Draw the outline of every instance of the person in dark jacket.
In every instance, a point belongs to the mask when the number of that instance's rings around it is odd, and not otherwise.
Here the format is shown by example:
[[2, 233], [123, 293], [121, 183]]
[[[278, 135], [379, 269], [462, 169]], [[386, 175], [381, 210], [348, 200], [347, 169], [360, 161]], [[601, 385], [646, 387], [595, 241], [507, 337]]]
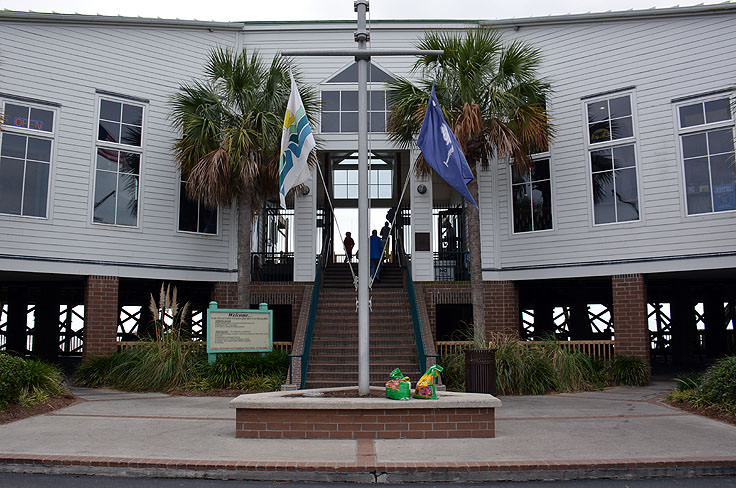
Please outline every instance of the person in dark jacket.
[[345, 248], [346, 254], [345, 262], [352, 262], [352, 253], [355, 243], [351, 236], [351, 232], [345, 232], [345, 238], [343, 242]]
[[377, 230], [374, 229], [370, 238], [370, 254], [371, 276], [378, 278], [378, 267], [383, 249], [382, 239], [377, 235]]

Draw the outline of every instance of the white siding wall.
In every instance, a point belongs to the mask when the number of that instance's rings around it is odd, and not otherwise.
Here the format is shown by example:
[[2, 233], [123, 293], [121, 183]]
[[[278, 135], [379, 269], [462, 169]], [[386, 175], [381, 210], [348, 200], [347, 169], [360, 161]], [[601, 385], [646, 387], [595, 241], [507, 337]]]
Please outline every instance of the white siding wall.
[[[483, 252], [484, 279], [572, 276], [622, 272], [662, 271], [724, 266], [724, 260], [664, 260], [642, 264], [631, 263], [618, 267], [567, 266], [576, 264], [734, 252], [736, 247], [733, 235], [736, 213], [728, 212], [686, 217], [683, 202], [682, 165], [677, 152], [678, 142], [671, 99], [732, 87], [736, 73], [736, 45], [732, 33], [736, 27], [736, 15], [727, 15], [558, 25], [522, 28], [516, 33], [506, 30], [508, 40], [521, 38], [541, 49], [544, 60], [543, 73], [553, 85], [554, 93], [549, 106], [557, 134], [551, 147], [554, 221], [554, 231], [513, 235], [512, 230], [509, 172], [506, 164], [499, 164], [495, 170], [499, 221], [493, 228], [500, 241], [500, 262], [487, 262], [492, 252]], [[581, 97], [634, 85], [639, 182], [640, 222], [593, 226], [590, 173], [585, 141], [586, 121]], [[481, 197], [483, 209], [493, 210], [494, 200]], [[519, 268], [549, 266], [549, 269], [531, 271]], [[726, 266], [736, 266], [736, 258], [725, 259]], [[494, 240], [484, 238], [485, 250]]]
[[[411, 230], [413, 235], [411, 240], [412, 270], [412, 280], [417, 281], [434, 281], [434, 273], [433, 253], [429, 251], [415, 251], [416, 233], [428, 233], [430, 237], [430, 247], [435, 238], [432, 223], [432, 211], [433, 191], [432, 178], [427, 176], [419, 176], [412, 174], [408, 190], [410, 194], [411, 216]], [[428, 188], [424, 195], [417, 193], [417, 187], [422, 184]], [[416, 159], [419, 153], [418, 148], [410, 151], [410, 157], [412, 161]]]
[[[236, 268], [232, 253], [234, 224], [230, 209], [221, 209], [218, 236], [201, 236], [178, 232], [178, 175], [170, 149], [175, 136], [168, 119], [169, 99], [180, 83], [200, 76], [209, 49], [216, 45], [229, 46], [236, 41], [237, 31], [131, 26], [91, 25], [2, 21], [0, 25], [0, 92], [62, 104], [57, 117], [56, 150], [52, 165], [48, 220], [0, 215], [0, 233], [2, 237], [0, 266], [4, 269], [31, 271], [40, 268], [45, 271], [81, 274], [97, 273], [124, 276], [178, 279], [227, 280], [234, 276], [228, 270]], [[96, 89], [149, 100], [145, 108], [139, 220], [138, 229], [91, 224], [94, 168], [94, 143], [96, 135]], [[42, 263], [8, 258], [12, 256], [52, 258], [55, 262]]]
[[[550, 149], [553, 195], [554, 229], [549, 232], [512, 234], [509, 171], [504, 161], [479, 174], [484, 279], [517, 279], [701, 268], [723, 266], [736, 267], [736, 248], [732, 235], [736, 212], [729, 212], [687, 217], [684, 210], [681, 165], [671, 99], [730, 87], [736, 78], [736, 45], [732, 34], [736, 26], [736, 12], [731, 14], [553, 23], [534, 25], [522, 22], [519, 31], [504, 26], [506, 40], [524, 39], [543, 51], [543, 73], [553, 85], [554, 93], [548, 104], [558, 133]], [[168, 120], [168, 99], [181, 81], [200, 77], [209, 48], [216, 45], [239, 45], [259, 50], [267, 60], [282, 49], [352, 48], [354, 25], [334, 23], [248, 24], [242, 34], [214, 29], [95, 25], [1, 21], [0, 26], [0, 92], [60, 103], [48, 220], [0, 216], [2, 269], [196, 279], [234, 279], [235, 258], [234, 225], [231, 209], [221, 211], [218, 236], [208, 237], [177, 233], [177, 176], [170, 149], [174, 136]], [[91, 221], [96, 89], [148, 99], [144, 135], [140, 224], [136, 229], [94, 225]], [[581, 97], [632, 86], [635, 108], [641, 221], [593, 227], [589, 165], [585, 141], [586, 124]], [[464, 24], [374, 23], [371, 35], [372, 48], [406, 48], [411, 46], [431, 28], [461, 29]], [[319, 90], [321, 83], [354, 60], [350, 58], [306, 57], [294, 59], [304, 81]], [[431, 180], [424, 196], [416, 194], [416, 180], [412, 182], [413, 231], [431, 231]], [[306, 239], [314, 256], [314, 237], [307, 235], [307, 225], [314, 226], [314, 192], [305, 200], [298, 198], [296, 211], [309, 217], [296, 223], [297, 240]], [[319, 135], [319, 121], [314, 121], [317, 137], [325, 150], [356, 150], [358, 138], [353, 134]], [[374, 62], [393, 75], [410, 76], [411, 57], [374, 58]], [[433, 280], [431, 256], [415, 256], [415, 280]], [[392, 149], [391, 142], [371, 134], [371, 150]], [[7, 256], [52, 257], [55, 263], [11, 259]], [[313, 275], [297, 265], [295, 277], [312, 280]], [[137, 263], [151, 267], [108, 266], [104, 263]], [[82, 266], [72, 263], [82, 259], [100, 263]]]
[[294, 281], [301, 282], [314, 281], [315, 272], [316, 238], [316, 200], [317, 190], [315, 186], [316, 178], [316, 170], [312, 167], [310, 180], [306, 184], [310, 189], [309, 194], [305, 196], [298, 190], [294, 190]]

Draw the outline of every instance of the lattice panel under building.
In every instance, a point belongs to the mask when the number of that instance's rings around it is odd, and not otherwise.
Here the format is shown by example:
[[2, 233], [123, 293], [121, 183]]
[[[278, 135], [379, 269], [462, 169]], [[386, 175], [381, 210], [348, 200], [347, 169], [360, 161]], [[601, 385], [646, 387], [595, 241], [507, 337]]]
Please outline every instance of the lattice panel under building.
[[522, 327], [521, 332], [522, 339], [528, 339], [534, 336], [535, 329], [534, 325], [535, 309], [527, 309], [522, 311], [521, 318], [521, 323]]
[[0, 303], [0, 351], [7, 350], [7, 337], [8, 325], [7, 321], [8, 313], [8, 303]]
[[26, 321], [25, 326], [26, 348], [23, 354], [29, 354], [33, 352], [34, 336], [36, 317], [36, 305], [34, 304], [27, 305]]
[[610, 340], [614, 338], [614, 332], [612, 316], [610, 309], [607, 305], [603, 304], [587, 304], [588, 314], [588, 318], [592, 332], [596, 337], [596, 339], [606, 340]]
[[555, 334], [558, 340], [571, 340], [570, 331], [571, 306], [561, 306], [559, 307], [554, 307], [553, 312], [553, 322], [555, 326]]
[[142, 314], [142, 306], [122, 306], [120, 309], [117, 336], [117, 341], [133, 341], [138, 340], [138, 336], [139, 326]]
[[79, 355], [83, 353], [84, 339], [84, 327], [85, 323], [84, 312], [84, 304], [73, 305], [69, 304], [67, 305], [60, 305], [59, 316], [59, 351], [60, 355]]
[[648, 311], [648, 324], [650, 339], [650, 346], [653, 355], [668, 355], [671, 351], [672, 333], [670, 303], [663, 302], [661, 303], [648, 303], [647, 307]]

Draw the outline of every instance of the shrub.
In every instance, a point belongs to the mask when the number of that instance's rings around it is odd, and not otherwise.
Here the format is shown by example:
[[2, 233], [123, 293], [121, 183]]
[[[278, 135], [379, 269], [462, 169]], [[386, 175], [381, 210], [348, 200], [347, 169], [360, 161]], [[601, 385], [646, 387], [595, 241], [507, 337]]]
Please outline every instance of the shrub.
[[616, 355], [610, 368], [610, 378], [612, 383], [617, 385], [642, 386], [649, 384], [649, 366], [642, 359], [631, 356]]
[[59, 369], [52, 365], [36, 360], [28, 360], [5, 353], [0, 353], [0, 410], [5, 409], [11, 403], [17, 403], [27, 407], [45, 401], [52, 396], [57, 396], [66, 392], [62, 375]]
[[25, 361], [21, 358], [4, 353], [0, 353], [0, 410], [4, 409], [12, 402], [16, 402], [21, 391], [28, 381], [29, 375], [25, 367]]
[[736, 414], [736, 355], [725, 357], [719, 360], [712, 366], [707, 369], [703, 375], [700, 385], [697, 390], [698, 394], [707, 402], [719, 405], [726, 408]]
[[454, 391], [464, 391], [465, 371], [465, 354], [461, 352], [459, 353], [449, 354], [440, 358], [439, 362], [443, 369], [441, 374], [442, 382], [446, 385], [447, 389]]
[[[282, 384], [288, 369], [288, 356], [285, 352], [274, 350], [266, 354], [256, 353], [219, 354], [215, 365], [211, 366], [206, 374], [212, 385], [218, 388], [241, 388], [241, 384], [248, 384], [252, 386], [244, 389], [248, 390], [261, 389], [271, 389], [266, 387], [259, 388], [251, 387], [260, 380], [265, 386], [266, 380], [263, 378], [271, 378], [272, 383], [276, 377], [284, 377], [279, 384], [274, 386], [275, 389]], [[254, 379], [261, 378], [261, 380]]]

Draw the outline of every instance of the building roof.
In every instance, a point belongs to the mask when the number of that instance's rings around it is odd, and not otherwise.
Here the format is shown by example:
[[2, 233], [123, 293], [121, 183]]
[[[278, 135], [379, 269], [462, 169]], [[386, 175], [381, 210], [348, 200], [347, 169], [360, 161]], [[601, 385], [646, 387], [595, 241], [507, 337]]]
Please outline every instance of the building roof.
[[[0, 21], [11, 21], [119, 25], [129, 25], [180, 28], [197, 28], [235, 30], [254, 30], [279, 26], [288, 26], [292, 29], [307, 28], [328, 25], [338, 28], [354, 28], [355, 20], [320, 20], [223, 22], [191, 20], [97, 15], [49, 13], [2, 10], [0, 14]], [[508, 27], [592, 22], [597, 21], [613, 21], [638, 19], [722, 14], [736, 11], [736, 3], [728, 1], [720, 4], [661, 8], [653, 8], [642, 10], [610, 11], [599, 13], [552, 15], [541, 17], [534, 17], [499, 19], [413, 19], [371, 20], [371, 26], [389, 28], [401, 24], [465, 24], [475, 24]]]

